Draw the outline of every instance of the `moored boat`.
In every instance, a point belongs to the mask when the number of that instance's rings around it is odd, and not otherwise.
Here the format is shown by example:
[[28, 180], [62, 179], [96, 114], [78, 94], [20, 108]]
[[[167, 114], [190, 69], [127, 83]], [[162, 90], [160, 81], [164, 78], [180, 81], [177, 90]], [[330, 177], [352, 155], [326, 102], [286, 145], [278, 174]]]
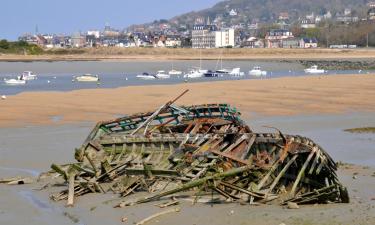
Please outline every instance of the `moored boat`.
[[4, 79], [5, 84], [10, 85], [24, 85], [26, 84], [26, 80], [24, 80], [19, 77], [16, 79]]
[[170, 78], [170, 75], [165, 73], [165, 71], [163, 70], [159, 70], [155, 76], [157, 77], [155, 78], [162, 79], [166, 79]]
[[249, 71], [249, 75], [254, 76], [265, 76], [267, 75], [267, 71], [262, 71], [260, 67], [259, 66], [255, 66], [252, 70]]
[[326, 72], [326, 71], [322, 69], [318, 69], [318, 66], [316, 65], [315, 65], [311, 66], [311, 67], [304, 70], [305, 73], [314, 74], [321, 74]]
[[204, 76], [207, 77], [219, 77], [220, 73], [216, 72], [218, 71], [213, 71], [209, 70], [205, 73], [204, 72]]
[[37, 79], [37, 75], [35, 74], [31, 71], [24, 71], [21, 76], [22, 76], [23, 80], [33, 80]]
[[98, 75], [85, 74], [80, 76], [75, 77], [75, 80], [79, 82], [95, 82], [99, 81], [99, 79]]
[[209, 71], [201, 72], [204, 70], [198, 70], [192, 69], [194, 70], [190, 70], [188, 73], [184, 74], [184, 78], [199, 78], [205, 76], [203, 75]]
[[137, 75], [136, 77], [140, 79], [147, 80], [153, 80], [158, 78], [154, 75], [144, 72], [144, 73]]
[[177, 70], [173, 69], [169, 71], [168, 74], [171, 75], [182, 75], [182, 71]]
[[242, 72], [241, 73], [240, 68], [233, 68], [232, 71], [231, 70], [228, 74], [231, 76], [244, 76], [244, 72]]

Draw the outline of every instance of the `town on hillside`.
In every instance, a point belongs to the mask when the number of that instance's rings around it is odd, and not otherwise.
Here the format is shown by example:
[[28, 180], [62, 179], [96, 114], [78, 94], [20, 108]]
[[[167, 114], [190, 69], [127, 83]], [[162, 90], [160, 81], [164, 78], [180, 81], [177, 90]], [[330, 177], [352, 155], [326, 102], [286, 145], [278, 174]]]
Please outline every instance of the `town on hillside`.
[[[36, 29], [34, 34], [27, 33], [19, 37], [19, 41], [25, 41], [31, 44], [36, 44], [46, 49], [59, 48], [89, 48], [114, 46], [123, 48], [140, 47], [171, 48], [295, 48], [315, 48], [319, 47], [342, 48], [350, 48], [375, 46], [375, 37], [371, 36], [375, 33], [375, 2], [371, 2], [366, 5], [366, 16], [360, 16], [356, 11], [349, 8], [334, 13], [329, 11], [322, 13], [313, 12], [297, 19], [291, 19], [290, 12], [281, 12], [272, 23], [266, 23], [256, 18], [247, 23], [235, 22], [242, 16], [240, 10], [229, 7], [225, 13], [217, 15], [213, 18], [197, 16], [192, 24], [183, 24], [174, 19], [168, 20], [156, 20], [152, 23], [141, 25], [134, 25], [122, 30], [114, 28], [107, 24], [103, 30], [95, 29], [84, 32], [77, 32], [68, 35], [60, 34], [42, 34]], [[349, 32], [354, 35], [342, 35]]]

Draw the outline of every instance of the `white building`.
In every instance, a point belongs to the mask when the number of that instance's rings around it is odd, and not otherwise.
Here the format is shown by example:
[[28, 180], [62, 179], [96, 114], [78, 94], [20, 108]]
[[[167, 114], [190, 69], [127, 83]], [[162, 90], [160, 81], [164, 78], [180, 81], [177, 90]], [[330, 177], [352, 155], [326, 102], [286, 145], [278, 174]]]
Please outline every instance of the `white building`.
[[231, 9], [231, 11], [229, 13], [230, 16], [237, 16], [238, 14], [236, 10], [235, 9]]
[[214, 25], [195, 25], [193, 26], [192, 35], [192, 48], [214, 48], [216, 44], [215, 41], [215, 31], [217, 31], [217, 27]]
[[325, 18], [323, 19], [331, 19], [332, 17], [332, 15], [330, 11], [329, 10], [326, 14], [325, 13], [323, 17]]
[[181, 47], [181, 43], [182, 44], [180, 39], [178, 38], [167, 38], [165, 42], [165, 46], [168, 47]]
[[316, 26], [315, 20], [305, 19], [303, 20], [301, 20], [301, 28], [307, 29], [310, 28], [315, 28]]
[[92, 36], [96, 37], [94, 38], [99, 38], [100, 36], [100, 31], [96, 30], [89, 30], [91, 31], [87, 31], [87, 35]]
[[234, 42], [235, 39], [234, 34], [234, 29], [230, 28], [226, 29], [224, 29], [215, 32], [215, 47], [217, 48], [226, 47], [230, 47], [228, 46], [234, 47], [235, 43]]

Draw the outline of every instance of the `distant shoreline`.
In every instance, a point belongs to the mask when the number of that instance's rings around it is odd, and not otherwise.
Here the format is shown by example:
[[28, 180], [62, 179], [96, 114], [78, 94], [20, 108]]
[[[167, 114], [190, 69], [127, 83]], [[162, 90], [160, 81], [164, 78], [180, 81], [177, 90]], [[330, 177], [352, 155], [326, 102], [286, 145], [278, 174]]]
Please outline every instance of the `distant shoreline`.
[[49, 62], [60, 61], [118, 61], [141, 60], [149, 61], [168, 60], [216, 60], [221, 57], [224, 60], [292, 60], [290, 61], [302, 60], [375, 60], [375, 49], [247, 49], [243, 48], [237, 49], [177, 49], [155, 48], [124, 48], [108, 47], [110, 48], [86, 49], [81, 49], [78, 54], [76, 50], [66, 50], [67, 54], [59, 54], [58, 50], [49, 50], [40, 55], [27, 55], [5, 54], [0, 54], [0, 62], [22, 62], [45, 61]]

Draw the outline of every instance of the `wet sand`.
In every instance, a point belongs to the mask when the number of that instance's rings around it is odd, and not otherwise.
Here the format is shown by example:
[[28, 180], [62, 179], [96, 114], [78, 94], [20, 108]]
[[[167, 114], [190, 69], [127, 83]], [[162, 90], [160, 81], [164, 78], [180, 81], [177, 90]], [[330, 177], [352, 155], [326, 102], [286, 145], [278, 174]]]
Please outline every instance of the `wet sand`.
[[[154, 109], [172, 98], [188, 87], [191, 91], [177, 103], [182, 104], [199, 104], [205, 102], [226, 102], [236, 106], [241, 110], [249, 124], [256, 132], [271, 131], [263, 125], [279, 127], [285, 133], [306, 135], [322, 146], [335, 160], [357, 164], [346, 164], [339, 168], [338, 175], [343, 184], [348, 187], [351, 198], [351, 204], [340, 204], [309, 206], [303, 206], [295, 211], [272, 205], [254, 206], [234, 204], [209, 205], [201, 203], [193, 206], [187, 201], [181, 201], [181, 212], [165, 215], [147, 224], [179, 224], [183, 225], [204, 224], [277, 224], [375, 224], [375, 156], [374, 152], [375, 140], [374, 134], [353, 134], [344, 132], [343, 129], [375, 125], [375, 75], [346, 75], [344, 76], [316, 76], [259, 80], [233, 81], [172, 85], [166, 86], [131, 87], [103, 90], [84, 90], [68, 92], [54, 92], [22, 93], [0, 101], [0, 177], [19, 176], [34, 176], [40, 172], [48, 170], [52, 163], [65, 163], [74, 161], [73, 156], [74, 148], [81, 144], [97, 121], [113, 118], [119, 115]], [[105, 224], [132, 224], [160, 210], [151, 203], [122, 209], [111, 208], [116, 203], [103, 204], [107, 200], [114, 199], [114, 195], [91, 194], [78, 199], [74, 208], [66, 208], [63, 202], [52, 202], [48, 197], [51, 192], [57, 192], [61, 187], [40, 191], [32, 190], [42, 186], [41, 183], [21, 186], [8, 186], [0, 185], [0, 224], [15, 225], [23, 224], [38, 225], [57, 224], [61, 225], [76, 224], [100, 225]], [[129, 222], [121, 223], [121, 217], [127, 217]]]
[[1, 112], [0, 117], [0, 127], [22, 127], [28, 125], [38, 125], [63, 124], [81, 122], [93, 122], [111, 119], [120, 115], [135, 113], [154, 109], [177, 96], [186, 89], [191, 90], [176, 104], [227, 103], [237, 107], [243, 114], [244, 118], [253, 118], [257, 115], [273, 115], [324, 114], [356, 112], [375, 112], [375, 75], [369, 75], [344, 75], [289, 77], [270, 79], [227, 81], [222, 81], [206, 83], [185, 83], [174, 85], [137, 86], [125, 87], [113, 89], [90, 89], [65, 92], [31, 92], [18, 94], [14, 96], [10, 96], [5, 100], [0, 101]]
[[[355, 127], [365, 124], [375, 124], [375, 118], [372, 113], [351, 113], [342, 115], [286, 116], [264, 116], [247, 121], [256, 132], [270, 131], [264, 125], [276, 126], [286, 133], [308, 135], [338, 160], [345, 162], [358, 162], [360, 165], [363, 158], [368, 158], [364, 166], [347, 164], [340, 167], [338, 174], [341, 181], [348, 188], [352, 203], [346, 204], [338, 204], [301, 206], [300, 210], [291, 210], [275, 205], [252, 206], [235, 204], [209, 204], [199, 203], [193, 206], [189, 201], [181, 201], [181, 212], [169, 214], [154, 220], [146, 224], [179, 224], [183, 225], [204, 224], [215, 224], [219, 225], [230, 224], [293, 224], [375, 224], [375, 218], [375, 169], [375, 155], [373, 154], [375, 138], [374, 134], [352, 134], [344, 132], [342, 128]], [[66, 225], [73, 224], [88, 224], [92, 225], [111, 224], [133, 224], [154, 213], [162, 211], [151, 203], [120, 209], [112, 208], [116, 201], [106, 204], [102, 202], [116, 198], [111, 194], [91, 194], [78, 198], [74, 208], [68, 208], [64, 206], [65, 202], [53, 202], [47, 198], [51, 192], [57, 192], [61, 187], [39, 191], [32, 188], [42, 187], [42, 183], [22, 186], [0, 186], [0, 224], [16, 225], [21, 224], [39, 225], [56, 224]], [[79, 123], [67, 125], [37, 126], [4, 129], [0, 129], [0, 177], [20, 175], [32, 175], [38, 172], [48, 170], [51, 163], [64, 163], [73, 161], [73, 149], [82, 143], [94, 123]], [[128, 217], [128, 222], [121, 222], [122, 217]], [[352, 151], [359, 157], [353, 159]]]

